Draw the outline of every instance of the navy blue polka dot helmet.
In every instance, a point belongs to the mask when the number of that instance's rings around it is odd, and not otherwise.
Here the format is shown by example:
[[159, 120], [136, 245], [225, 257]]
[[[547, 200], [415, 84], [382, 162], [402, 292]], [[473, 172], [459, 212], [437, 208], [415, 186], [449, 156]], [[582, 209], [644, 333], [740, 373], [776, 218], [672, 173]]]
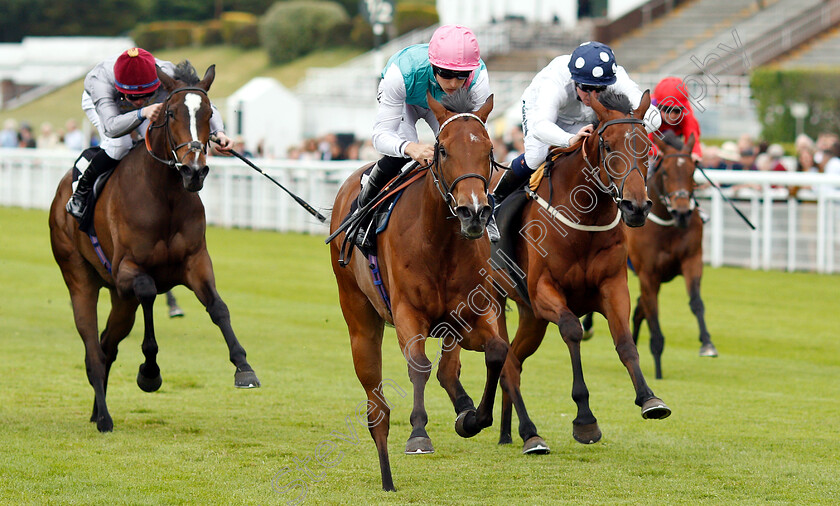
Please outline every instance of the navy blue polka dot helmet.
[[578, 83], [596, 86], [606, 86], [615, 83], [617, 67], [613, 51], [606, 45], [597, 41], [585, 42], [575, 49], [571, 56], [568, 66], [573, 80]]

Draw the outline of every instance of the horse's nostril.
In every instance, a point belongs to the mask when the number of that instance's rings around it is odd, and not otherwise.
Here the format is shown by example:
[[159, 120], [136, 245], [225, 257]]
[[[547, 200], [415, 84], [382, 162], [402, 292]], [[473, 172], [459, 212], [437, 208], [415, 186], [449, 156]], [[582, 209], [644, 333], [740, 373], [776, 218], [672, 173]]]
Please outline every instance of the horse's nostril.
[[200, 175], [201, 177], [205, 177], [209, 172], [209, 167], [205, 165], [200, 170]]

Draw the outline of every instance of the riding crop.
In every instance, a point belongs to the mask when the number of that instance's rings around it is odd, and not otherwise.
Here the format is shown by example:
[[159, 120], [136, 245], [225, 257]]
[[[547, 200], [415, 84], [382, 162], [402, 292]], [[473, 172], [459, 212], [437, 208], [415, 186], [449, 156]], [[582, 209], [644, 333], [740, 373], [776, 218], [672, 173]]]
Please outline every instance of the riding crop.
[[322, 222], [326, 222], [326, 217], [320, 213], [303, 199], [296, 195], [270, 176], [240, 153], [232, 149], [228, 151], [274, 183], [276, 185], [286, 192], [301, 206], [312, 215]]
[[703, 169], [699, 164], [695, 162], [696, 167], [715, 189], [719, 192], [721, 196], [734, 210], [746, 223], [752, 230], [756, 230], [756, 228], [750, 221], [735, 205], [729, 198], [724, 195], [720, 187], [713, 181], [709, 177]]

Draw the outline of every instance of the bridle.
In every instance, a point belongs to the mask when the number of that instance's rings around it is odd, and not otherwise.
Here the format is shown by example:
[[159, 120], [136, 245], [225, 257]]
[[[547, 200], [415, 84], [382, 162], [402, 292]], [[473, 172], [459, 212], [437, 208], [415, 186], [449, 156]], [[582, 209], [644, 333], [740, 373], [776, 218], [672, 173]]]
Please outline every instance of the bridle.
[[657, 185], [656, 189], [660, 200], [666, 208], [668, 214], [673, 212], [672, 199], [684, 197], [689, 199], [690, 203], [690, 209], [693, 210], [695, 206], [693, 195], [693, 191], [682, 189], [672, 192], [666, 194], [664, 186], [657, 184], [656, 180], [656, 176], [662, 166], [665, 158], [688, 158], [692, 165], [691, 154], [681, 153], [674, 153], [660, 156], [651, 174], [651, 178], [652, 184]]
[[[486, 195], [488, 192], [488, 178], [476, 173], [471, 173], [463, 174], [454, 179], [451, 183], [447, 183], [441, 168], [440, 154], [442, 150], [439, 139], [441, 134], [446, 126], [456, 119], [461, 118], [471, 118], [477, 120], [486, 129], [484, 121], [476, 115], [471, 113], [458, 113], [448, 118], [440, 127], [437, 134], [434, 149], [434, 157], [431, 166], [430, 172], [434, 180], [435, 185], [443, 198], [453, 216], [457, 216], [455, 209], [453, 205], [454, 198], [452, 191], [457, 183], [463, 180], [471, 178], [476, 178], [482, 181]], [[489, 178], [492, 177], [493, 170], [501, 165], [494, 160], [492, 149], [489, 159], [491, 165]]]
[[[178, 170], [183, 166], [182, 160], [191, 153], [200, 154], [207, 154], [207, 143], [203, 144], [199, 141], [193, 140], [176, 145], [169, 127], [170, 111], [164, 107], [164, 120], [159, 124], [150, 124], [147, 130], [145, 138], [145, 143], [148, 154], [157, 161]], [[166, 133], [167, 144], [172, 156], [172, 159], [164, 159], [156, 155], [153, 151], [150, 142], [150, 135], [153, 129], [163, 128]], [[196, 87], [183, 87], [171, 91], [163, 102], [164, 106], [168, 103], [171, 97], [177, 93], [184, 92], [196, 92], [200, 93], [206, 97], [207, 93], [204, 89]], [[177, 151], [184, 147], [189, 147], [183, 157], [178, 158]]]
[[[644, 181], [645, 179], [637, 162], [637, 158], [634, 156], [631, 168], [627, 172], [620, 180], [621, 184], [617, 186], [606, 166], [606, 162], [611, 153], [617, 153], [610, 149], [608, 142], [602, 136], [603, 132], [609, 127], [618, 124], [636, 124], [644, 126], [645, 122], [640, 118], [622, 118], [608, 121], [602, 124], [596, 132], [598, 138], [599, 156], [599, 164], [594, 168], [586, 155], [586, 137], [584, 137], [581, 149], [584, 161], [593, 175], [601, 170], [607, 172], [607, 176], [608, 184], [603, 182], [600, 175], [594, 178], [596, 186], [603, 192], [610, 196], [618, 204], [623, 198], [623, 191], [627, 179], [633, 171], [638, 172]], [[634, 134], [633, 139], [633, 152], [636, 153], [636, 137]], [[601, 167], [602, 163], [604, 166], [603, 170]]]

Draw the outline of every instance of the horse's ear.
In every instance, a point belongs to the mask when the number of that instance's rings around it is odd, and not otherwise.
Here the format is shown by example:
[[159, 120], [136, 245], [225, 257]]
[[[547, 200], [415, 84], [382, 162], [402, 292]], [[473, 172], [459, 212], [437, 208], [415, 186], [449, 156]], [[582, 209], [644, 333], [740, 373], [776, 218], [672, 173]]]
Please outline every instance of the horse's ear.
[[683, 151], [686, 153], [691, 153], [693, 150], [694, 146], [696, 142], [696, 138], [694, 133], [692, 133], [689, 137], [684, 147]]
[[650, 136], [653, 143], [657, 146], [659, 153], [664, 154], [666, 150], [667, 144], [662, 138], [658, 132], [655, 132]]
[[446, 117], [450, 112], [437, 101], [436, 101], [431, 93], [427, 90], [427, 101], [432, 111], [437, 119], [439, 124], [442, 124], [445, 120]]
[[492, 93], [487, 99], [480, 109], [476, 111], [476, 115], [484, 122], [486, 123], [488, 117], [493, 108], [494, 104], [494, 96]]
[[650, 91], [648, 88], [643, 94], [640, 103], [639, 107], [633, 111], [633, 116], [644, 119], [647, 112], [650, 107], [651, 102], [650, 95]]
[[156, 69], [157, 75], [163, 86], [167, 91], [171, 91], [177, 87], [175, 79], [174, 79], [164, 72], [160, 67], [156, 65]]
[[211, 65], [206, 71], [204, 76], [202, 80], [198, 84], [197, 82], [197, 87], [206, 90], [204, 91], [209, 91], [209, 89], [214, 80], [215, 76], [215, 65]]
[[590, 105], [596, 113], [597, 117], [601, 120], [606, 117], [606, 108], [602, 105], [594, 92], [588, 92], [590, 95]]

